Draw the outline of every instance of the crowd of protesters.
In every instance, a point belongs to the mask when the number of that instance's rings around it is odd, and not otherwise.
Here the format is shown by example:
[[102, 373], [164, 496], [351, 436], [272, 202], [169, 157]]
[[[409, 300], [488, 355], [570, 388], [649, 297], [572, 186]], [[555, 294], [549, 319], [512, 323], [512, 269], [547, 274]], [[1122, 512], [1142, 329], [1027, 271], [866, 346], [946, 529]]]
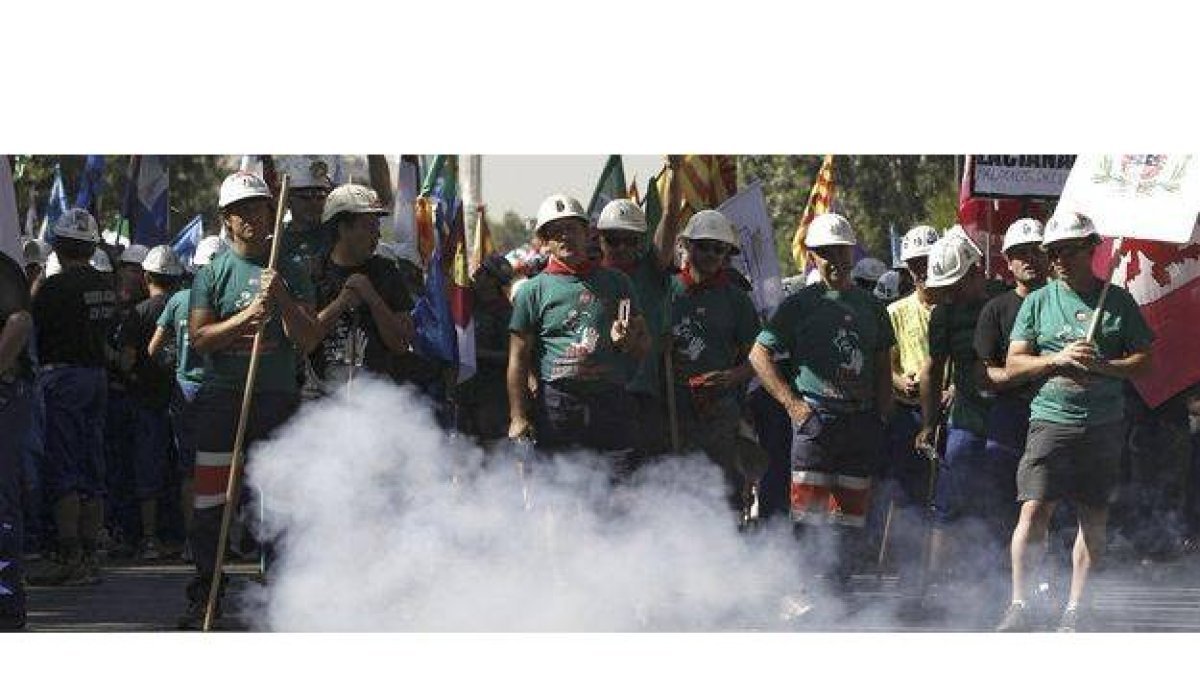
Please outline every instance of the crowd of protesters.
[[[435, 407], [444, 425], [496, 449], [520, 445], [548, 455], [586, 448], [607, 457], [617, 478], [666, 455], [695, 454], [715, 462], [726, 479], [732, 518], [791, 518], [800, 545], [826, 549], [830, 588], [847, 593], [852, 575], [893, 561], [901, 583], [901, 614], [934, 612], [963, 584], [990, 584], [1000, 631], [1031, 630], [1039, 623], [1032, 590], [1046, 577], [1046, 555], [1070, 561], [1069, 588], [1050, 625], [1064, 631], [1087, 629], [1089, 584], [1106, 550], [1124, 547], [1142, 560], [1161, 560], [1193, 551], [1200, 524], [1200, 395], [1189, 390], [1149, 410], [1129, 382], [1151, 366], [1153, 336], [1128, 292], [1110, 287], [1096, 328], [1089, 331], [1104, 283], [1089, 271], [1098, 236], [1085, 216], [1018, 220], [1009, 227], [1002, 247], [1014, 285], [987, 278], [982, 252], [960, 227], [913, 226], [904, 236], [896, 265], [854, 256], [858, 236], [849, 220], [832, 212], [813, 219], [804, 239], [813, 272], [784, 282], [786, 298], [764, 322], [750, 299], [750, 283], [730, 265], [741, 245], [734, 224], [719, 211], [703, 210], [682, 219], [676, 180], [660, 223], [650, 224], [636, 202], [610, 201], [594, 224], [576, 198], [556, 193], [541, 203], [527, 256], [490, 255], [473, 271], [477, 373], [456, 386], [452, 369], [419, 348], [412, 312], [425, 292], [421, 259], [412, 245], [381, 243], [380, 219], [388, 213], [373, 190], [356, 184], [334, 186], [321, 162], [289, 172], [288, 221], [276, 265], [268, 265], [277, 206], [270, 186], [254, 173], [234, 172], [219, 186], [219, 232], [203, 239], [186, 265], [171, 248], [105, 245], [91, 213], [71, 208], [50, 228], [51, 243], [26, 240], [23, 262], [0, 256], [0, 542], [0, 627], [24, 624], [24, 586], [101, 584], [104, 560], [180, 558], [196, 566], [179, 627], [198, 628], [216, 575], [217, 549], [248, 365], [257, 348], [257, 374], [244, 436], [249, 448], [303, 409], [302, 402], [333, 394], [364, 372], [415, 388]], [[270, 544], [238, 536], [233, 553], [270, 559]]]

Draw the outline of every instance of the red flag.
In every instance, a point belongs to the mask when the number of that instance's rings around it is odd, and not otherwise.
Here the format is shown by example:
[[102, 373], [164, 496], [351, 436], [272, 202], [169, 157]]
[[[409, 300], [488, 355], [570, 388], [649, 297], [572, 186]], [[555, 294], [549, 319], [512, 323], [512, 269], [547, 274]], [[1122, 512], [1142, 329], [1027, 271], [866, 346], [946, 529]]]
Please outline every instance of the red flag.
[[1043, 203], [1028, 201], [1023, 215], [1022, 210], [1022, 201], [1018, 199], [995, 199], [972, 196], [971, 184], [973, 169], [973, 156], [967, 155], [960, 184], [958, 215], [958, 221], [984, 251], [988, 264], [988, 276], [1003, 278], [1011, 281], [1011, 276], [1001, 250], [1003, 236], [1009, 225], [1023, 217], [1031, 217], [1044, 221], [1046, 217]]

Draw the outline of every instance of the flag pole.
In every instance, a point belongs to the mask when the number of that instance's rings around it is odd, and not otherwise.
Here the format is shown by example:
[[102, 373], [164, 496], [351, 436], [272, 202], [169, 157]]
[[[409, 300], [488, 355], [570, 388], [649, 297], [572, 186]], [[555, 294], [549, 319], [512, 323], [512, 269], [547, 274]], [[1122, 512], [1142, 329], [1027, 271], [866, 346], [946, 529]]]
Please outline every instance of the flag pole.
[[[229, 532], [240, 489], [240, 475], [243, 462], [243, 447], [256, 379], [261, 344], [266, 324], [265, 320], [257, 328], [254, 339], [233, 448], [229, 480], [227, 485], [226, 498], [218, 540], [213, 579], [210, 586], [203, 625], [204, 633], [211, 630], [216, 608]], [[290, 179], [289, 174], [284, 173], [281, 182], [268, 268], [274, 270], [279, 252], [283, 231], [282, 225]]]
[[1085, 341], [1094, 342], [1095, 335], [1099, 327], [1100, 320], [1113, 278], [1121, 259], [1121, 248], [1123, 244], [1123, 237], [1119, 237], [1113, 240], [1108, 272], [1096, 307], [1091, 318]]

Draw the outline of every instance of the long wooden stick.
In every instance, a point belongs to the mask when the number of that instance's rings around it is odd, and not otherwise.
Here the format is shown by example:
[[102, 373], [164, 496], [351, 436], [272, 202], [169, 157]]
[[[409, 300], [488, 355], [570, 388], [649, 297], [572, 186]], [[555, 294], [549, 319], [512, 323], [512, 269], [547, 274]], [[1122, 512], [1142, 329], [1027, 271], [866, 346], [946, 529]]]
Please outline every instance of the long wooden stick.
[[[229, 480], [227, 485], [226, 498], [216, 552], [214, 573], [208, 596], [203, 627], [204, 632], [210, 631], [215, 614], [232, 516], [235, 512], [240, 488], [241, 471], [243, 462], [243, 446], [256, 380], [261, 341], [267, 321], [263, 321], [258, 327], [255, 334], [233, 449]], [[275, 269], [283, 232], [283, 217], [286, 207], [290, 176], [284, 172], [282, 179], [274, 227], [274, 234], [267, 269]]]
[[1099, 327], [1100, 321], [1109, 290], [1112, 285], [1112, 280], [1122, 257], [1120, 251], [1123, 244], [1123, 237], [1117, 237], [1112, 244], [1112, 249], [1108, 272], [1098, 302], [1091, 319], [1085, 340], [1089, 342], [1094, 342], [1095, 335]]

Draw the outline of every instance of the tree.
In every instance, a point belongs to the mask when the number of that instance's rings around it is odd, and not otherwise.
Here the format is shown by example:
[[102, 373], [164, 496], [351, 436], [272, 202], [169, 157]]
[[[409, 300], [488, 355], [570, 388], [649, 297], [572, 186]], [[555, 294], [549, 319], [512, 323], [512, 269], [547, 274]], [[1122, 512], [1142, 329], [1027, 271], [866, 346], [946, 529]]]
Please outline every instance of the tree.
[[[209, 155], [173, 155], [168, 164], [169, 200], [168, 233], [172, 237], [198, 213], [202, 215], [208, 232], [216, 233], [217, 197], [220, 184], [226, 175], [237, 167], [237, 160], [231, 156]], [[53, 182], [53, 168], [56, 163], [60, 165], [68, 203], [73, 206], [86, 158], [84, 155], [35, 155], [22, 158], [23, 172], [16, 185], [18, 207], [22, 217], [28, 208], [32, 189], [36, 191], [36, 205], [39, 221]], [[129, 155], [106, 155], [105, 160], [105, 186], [98, 198], [97, 216], [102, 226], [110, 224], [120, 212], [126, 189]]]
[[489, 220], [489, 227], [496, 250], [500, 253], [505, 253], [522, 245], [529, 242], [531, 234], [525, 220], [512, 210], [505, 212], [500, 223]]
[[[839, 155], [834, 158], [835, 202], [837, 208], [855, 227], [860, 242], [870, 255], [890, 262], [888, 226], [894, 223], [901, 233], [919, 223], [931, 224], [940, 229], [948, 227], [956, 220], [958, 179], [953, 155]], [[782, 272], [787, 276], [799, 272], [791, 256], [791, 241], [822, 160], [821, 156], [740, 156], [739, 171], [745, 183], [762, 179], [774, 227]]]

